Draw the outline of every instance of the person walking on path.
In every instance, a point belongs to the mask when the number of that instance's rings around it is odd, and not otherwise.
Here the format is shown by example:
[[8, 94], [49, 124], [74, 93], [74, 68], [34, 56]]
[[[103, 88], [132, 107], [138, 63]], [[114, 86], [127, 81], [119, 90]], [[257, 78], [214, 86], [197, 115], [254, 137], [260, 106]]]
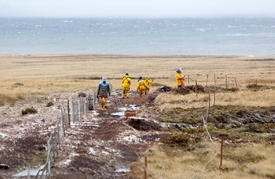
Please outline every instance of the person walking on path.
[[146, 76], [144, 82], [147, 87], [146, 92], [147, 95], [149, 92], [150, 86], [152, 85], [153, 81], [154, 80], [152, 80], [147, 77]]
[[130, 78], [128, 73], [126, 73], [122, 79], [122, 97], [124, 100], [125, 95], [128, 99], [130, 95], [130, 88], [131, 82], [131, 78]]
[[101, 106], [102, 108], [106, 108], [106, 100], [108, 97], [109, 96], [110, 96], [111, 89], [110, 88], [110, 84], [105, 80], [107, 80], [106, 77], [102, 77], [102, 81], [99, 84], [97, 92], [97, 97], [101, 99]]
[[184, 75], [182, 75], [182, 69], [180, 68], [179, 67], [176, 71], [176, 79], [177, 87], [179, 88], [183, 88], [185, 86], [184, 81]]
[[145, 95], [146, 93], [146, 91], [149, 87], [144, 81], [142, 78], [143, 77], [140, 77], [137, 84], [137, 93], [138, 91], [140, 95]]

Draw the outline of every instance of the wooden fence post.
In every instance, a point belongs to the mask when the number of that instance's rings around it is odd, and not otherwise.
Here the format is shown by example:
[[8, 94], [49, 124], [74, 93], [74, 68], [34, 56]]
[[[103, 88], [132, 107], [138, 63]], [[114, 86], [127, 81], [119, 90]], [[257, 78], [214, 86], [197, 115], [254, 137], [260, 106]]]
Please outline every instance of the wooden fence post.
[[68, 113], [68, 127], [70, 127], [70, 122], [71, 124], [70, 119], [70, 112], [69, 101], [69, 99], [67, 103]]
[[227, 75], [225, 75], [225, 82], [226, 90], [228, 88], [227, 79]]
[[210, 91], [209, 94], [208, 101], [209, 105], [208, 103], [208, 108], [210, 108], [211, 99], [210, 96]]
[[222, 165], [223, 155], [223, 147], [224, 139], [222, 136], [221, 140], [221, 144], [220, 153], [220, 164], [219, 169], [222, 170], [223, 169]]
[[203, 136], [204, 128], [204, 110], [202, 113], [202, 131], [201, 136]]
[[208, 75], [207, 73], [206, 81], [206, 85], [207, 87], [208, 79]]
[[147, 179], [147, 157], [145, 157], [145, 166], [144, 175], [144, 179]]
[[214, 75], [214, 84], [216, 87], [216, 81], [215, 72]]
[[215, 105], [215, 90], [214, 93], [213, 105]]
[[198, 91], [197, 80], [195, 80], [195, 89], [196, 95], [196, 99], [198, 99]]

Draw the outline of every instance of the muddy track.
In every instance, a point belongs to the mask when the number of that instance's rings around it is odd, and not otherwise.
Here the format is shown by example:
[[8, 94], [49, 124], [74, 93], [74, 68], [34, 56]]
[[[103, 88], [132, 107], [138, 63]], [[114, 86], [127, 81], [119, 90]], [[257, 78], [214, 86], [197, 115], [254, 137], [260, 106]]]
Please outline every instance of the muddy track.
[[[121, 99], [119, 91], [115, 91], [108, 99], [109, 102], [106, 109], [103, 109], [96, 107], [96, 115], [90, 111], [87, 116], [86, 122], [89, 122], [90, 126], [85, 126], [73, 128], [67, 132], [67, 136], [63, 142], [62, 146], [67, 146], [62, 149], [61, 156], [66, 156], [70, 155], [70, 163], [64, 166], [69, 157], [62, 159], [53, 168], [52, 173], [55, 177], [66, 178], [70, 177], [87, 178], [130, 178], [127, 174], [131, 169], [131, 163], [137, 160], [139, 156], [142, 156], [150, 146], [159, 140], [159, 136], [154, 134], [155, 130], [160, 130], [160, 128], [153, 127], [159, 124], [149, 121], [145, 122], [139, 122], [138, 125], [142, 129], [138, 130], [134, 121], [132, 123], [123, 116], [112, 116], [112, 113], [122, 107], [131, 109], [131, 106], [141, 106], [149, 102], [148, 96], [143, 97], [131, 95], [131, 98]], [[72, 150], [76, 154], [72, 156]]]
[[[150, 98], [146, 97], [141, 97], [133, 93], [132, 98], [120, 99], [121, 92], [119, 90], [112, 93], [108, 100], [108, 105], [106, 109], [102, 109], [97, 106], [95, 111], [89, 111], [85, 118], [80, 125], [73, 125], [66, 131], [66, 135], [62, 140], [58, 158], [52, 166], [51, 173], [54, 178], [64, 178], [68, 179], [73, 178], [129, 178], [126, 174], [130, 172], [131, 163], [137, 160], [138, 157], [143, 155], [148, 148], [159, 140], [159, 136], [154, 134], [154, 130], [160, 131], [160, 127], [154, 122], [145, 120], [139, 121], [137, 126], [133, 121], [130, 126], [129, 121], [123, 116], [112, 116], [112, 113], [117, 111], [121, 107], [129, 109], [133, 106], [140, 106], [150, 104]], [[27, 106], [25, 102], [19, 103], [16, 107], [1, 109], [4, 114], [3, 119], [0, 124], [1, 128], [0, 135], [1, 139], [0, 144], [6, 147], [1, 147], [1, 166], [4, 166], [0, 170], [2, 178], [11, 178], [12, 175], [29, 167], [42, 166], [45, 162], [46, 144], [51, 132], [51, 126], [54, 126], [59, 112], [59, 106], [65, 105], [67, 96], [77, 96], [78, 93], [64, 95], [56, 94], [49, 97], [40, 97], [40, 99], [29, 99]], [[20, 110], [30, 105], [39, 110], [37, 114], [21, 115]], [[49, 101], [55, 101], [53, 108], [47, 108], [43, 105]]]
[[[121, 91], [116, 89], [108, 99], [107, 109], [102, 109], [97, 106], [95, 111], [89, 111], [85, 119], [80, 125], [73, 125], [66, 131], [66, 135], [62, 140], [58, 158], [54, 163], [51, 171], [54, 178], [64, 178], [68, 179], [81, 178], [116, 178], [125, 179], [130, 178], [129, 173], [131, 170], [131, 163], [142, 157], [152, 145], [158, 144], [163, 136], [167, 136], [171, 131], [166, 128], [162, 128], [160, 124], [156, 120], [166, 123], [174, 122], [172, 126], [174, 130], [182, 131], [186, 136], [201, 135], [201, 113], [206, 110], [203, 108], [185, 110], [178, 108], [170, 109], [160, 112], [154, 104], [154, 100], [160, 92], [155, 92], [145, 96], [140, 96], [133, 92], [130, 98], [120, 99]], [[0, 134], [0, 179], [11, 178], [12, 175], [29, 167], [42, 166], [45, 162], [46, 142], [49, 137], [59, 112], [60, 106], [66, 105], [68, 97], [76, 97], [81, 93], [86, 91], [78, 91], [73, 93], [55, 94], [47, 97], [43, 96], [18, 102], [14, 107], [1, 107]], [[211, 129], [211, 135], [218, 140], [222, 134], [227, 141], [235, 143], [240, 142], [244, 143], [250, 141], [258, 142], [264, 140], [268, 142], [275, 143], [274, 131], [275, 123], [275, 113], [274, 107], [263, 108], [257, 107], [223, 106], [215, 106], [209, 111], [208, 124]], [[137, 108], [138, 117], [134, 120], [128, 119], [124, 116], [112, 115], [121, 108], [132, 110], [133, 107]], [[39, 110], [37, 114], [21, 115], [20, 111], [25, 108], [31, 106]], [[176, 93], [185, 94], [192, 92], [190, 87], [190, 90], [176, 91]], [[54, 101], [54, 106], [45, 108], [45, 104], [50, 101]], [[248, 132], [252, 134], [249, 139], [246, 134]], [[263, 133], [267, 135], [257, 135]]]

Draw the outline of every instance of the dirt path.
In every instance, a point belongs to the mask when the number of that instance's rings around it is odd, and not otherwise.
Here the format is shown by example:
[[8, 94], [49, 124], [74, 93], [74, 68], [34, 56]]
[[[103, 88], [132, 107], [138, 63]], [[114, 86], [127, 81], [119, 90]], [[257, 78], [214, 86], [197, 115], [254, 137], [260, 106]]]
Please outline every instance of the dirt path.
[[[128, 178], [127, 174], [131, 169], [131, 163], [137, 160], [137, 157], [142, 155], [151, 145], [159, 140], [159, 135], [161, 134], [156, 135], [154, 129], [159, 129], [154, 127], [159, 125], [156, 123], [143, 119], [135, 126], [134, 122], [130, 123], [131, 120], [127, 120], [124, 116], [113, 116], [112, 113], [123, 107], [130, 105], [139, 106], [145, 105], [149, 100], [148, 96], [144, 97], [139, 97], [134, 94], [128, 99], [120, 99], [120, 92], [116, 90], [109, 99], [110, 101], [106, 109], [97, 108], [97, 114], [89, 113], [84, 126], [76, 126], [68, 131], [62, 146], [64, 146], [61, 155], [66, 157], [57, 163], [53, 169], [53, 174], [59, 177], [70, 178], [123, 178]], [[141, 130], [134, 129], [136, 128], [141, 129]]]
[[[137, 156], [142, 156], [153, 143], [158, 142], [160, 133], [156, 135], [155, 130], [160, 131], [160, 125], [148, 119], [134, 121], [126, 120], [125, 116], [112, 115], [121, 109], [129, 109], [134, 106], [140, 109], [146, 106], [150, 105], [150, 100], [155, 94], [149, 96], [141, 97], [134, 93], [127, 99], [120, 99], [121, 94], [119, 90], [112, 93], [108, 100], [108, 105], [106, 109], [101, 109], [97, 107], [95, 111], [89, 111], [84, 120], [79, 123], [73, 123], [71, 127], [66, 131], [66, 135], [62, 140], [61, 148], [57, 161], [53, 164], [51, 172], [55, 178], [64, 178], [68, 179], [73, 178], [130, 178], [126, 175], [131, 171], [131, 163], [137, 160]], [[10, 178], [12, 175], [29, 167], [42, 166], [45, 162], [46, 144], [59, 113], [59, 108], [64, 105], [69, 97], [77, 96], [78, 92], [73, 93], [61, 94], [55, 94], [47, 97], [43, 96], [18, 102], [14, 107], [2, 107], [1, 111], [3, 115], [0, 125], [0, 146], [1, 153], [0, 157], [1, 161], [0, 178]], [[27, 107], [32, 107], [39, 111], [35, 114], [21, 115], [20, 111]], [[48, 101], [54, 101], [54, 106], [50, 107], [44, 107]]]

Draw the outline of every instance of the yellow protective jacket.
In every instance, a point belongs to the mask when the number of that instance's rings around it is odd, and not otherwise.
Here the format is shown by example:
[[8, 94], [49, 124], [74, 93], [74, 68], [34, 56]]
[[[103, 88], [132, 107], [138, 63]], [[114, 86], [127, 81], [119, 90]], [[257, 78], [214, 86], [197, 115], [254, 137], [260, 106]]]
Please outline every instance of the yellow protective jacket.
[[143, 81], [145, 80], [139, 80], [137, 84], [137, 91], [144, 91], [150, 87]]
[[180, 73], [176, 73], [176, 80], [177, 86], [183, 85], [182, 84], [182, 80], [184, 80], [184, 75], [183, 75]]
[[153, 81], [147, 78], [147, 79], [144, 80], [144, 82], [146, 85], [146, 87], [147, 85], [149, 89], [150, 87], [153, 82]]
[[125, 88], [129, 88], [131, 84], [131, 78], [127, 75], [125, 75], [122, 80], [122, 87]]

